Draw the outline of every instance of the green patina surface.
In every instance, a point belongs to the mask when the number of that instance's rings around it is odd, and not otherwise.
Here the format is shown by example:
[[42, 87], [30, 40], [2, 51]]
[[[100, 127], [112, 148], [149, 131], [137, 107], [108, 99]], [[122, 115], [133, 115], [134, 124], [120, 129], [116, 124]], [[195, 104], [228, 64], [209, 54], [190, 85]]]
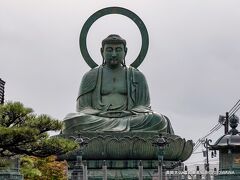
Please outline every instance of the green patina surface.
[[[83, 159], [90, 160], [157, 160], [158, 156], [158, 152], [156, 147], [152, 146], [153, 141], [158, 137], [158, 132], [123, 132], [119, 133], [105, 132], [81, 132], [81, 136], [88, 139], [88, 145], [83, 151]], [[169, 134], [165, 134], [170, 144], [166, 147], [164, 155], [164, 160], [180, 161], [178, 160], [184, 161], [189, 158], [191, 154], [193, 149], [193, 145], [192, 141], [187, 141], [178, 136]], [[80, 149], [73, 152], [71, 152], [61, 157], [61, 159], [67, 159], [75, 162], [77, 154], [80, 154]], [[68, 138], [71, 137], [76, 136], [76, 134], [63, 134], [60, 136]]]
[[138, 70], [132, 67], [127, 67], [125, 63], [125, 57], [127, 52], [126, 41], [118, 35], [110, 35], [105, 39], [103, 40], [101, 49], [103, 60], [102, 65], [87, 72], [84, 76], [82, 80], [77, 101], [77, 112], [68, 114], [64, 120], [64, 125], [63, 134], [69, 134], [73, 132], [83, 131], [102, 132], [162, 132], [170, 134], [174, 134], [170, 121], [166, 116], [153, 112], [150, 106], [150, 97], [147, 82], [143, 74]]
[[[137, 179], [139, 159], [141, 160], [144, 168], [144, 179], [152, 179], [157, 168], [158, 164], [159, 147], [153, 147], [154, 142], [159, 137], [159, 133], [163, 134], [169, 143], [164, 152], [164, 163], [169, 162], [184, 161], [191, 155], [193, 148], [193, 142], [184, 139], [174, 134], [170, 121], [167, 116], [155, 112], [151, 109], [148, 85], [145, 76], [137, 68], [143, 61], [148, 49], [148, 35], [146, 27], [140, 18], [132, 12], [124, 8], [116, 7], [110, 7], [101, 10], [93, 14], [84, 25], [80, 35], [80, 49], [85, 61], [92, 69], [85, 74], [82, 79], [77, 100], [77, 112], [69, 113], [64, 119], [64, 127], [62, 132], [59, 136], [69, 138], [81, 136], [89, 144], [83, 149], [79, 149], [58, 158], [67, 160], [72, 168], [77, 156], [82, 155], [83, 159], [86, 163], [89, 171], [89, 179], [102, 179], [102, 170], [103, 160], [106, 160], [108, 171], [108, 179]], [[121, 36], [114, 34], [110, 35], [102, 41], [101, 53], [103, 60], [99, 67], [90, 56], [87, 50], [86, 41], [87, 34], [89, 29], [94, 22], [101, 17], [108, 14], [120, 14], [128, 17], [134, 21], [140, 30], [142, 38], [142, 47], [138, 56], [129, 67], [125, 61], [127, 53], [127, 43]]]
[[87, 49], [87, 35], [89, 31], [90, 28], [95, 21], [104, 16], [110, 14], [118, 14], [123, 15], [131, 19], [138, 27], [140, 31], [142, 39], [142, 46], [138, 56], [137, 57], [131, 65], [133, 67], [137, 68], [143, 61], [147, 53], [149, 45], [149, 38], [147, 29], [143, 21], [133, 12], [127, 9], [120, 7], [109, 7], [100, 10], [96, 12], [88, 18], [83, 27], [80, 34], [79, 43], [81, 52], [84, 59], [88, 65], [92, 68], [94, 68], [98, 66], [91, 57]]
[[[104, 163], [106, 163], [107, 169], [110, 170], [114, 170], [132, 169], [138, 169], [139, 167], [139, 160], [98, 160], [83, 160], [84, 164], [86, 165], [89, 170], [98, 170], [102, 169]], [[158, 160], [141, 160], [142, 165], [144, 169], [153, 170], [158, 168]], [[169, 170], [169, 169], [173, 169], [175, 168], [171, 165], [179, 162], [175, 161], [167, 161], [165, 160], [163, 164], [164, 168], [164, 169]], [[69, 164], [70, 169], [73, 169], [76, 162], [76, 160], [72, 161], [68, 161], [68, 166]]]

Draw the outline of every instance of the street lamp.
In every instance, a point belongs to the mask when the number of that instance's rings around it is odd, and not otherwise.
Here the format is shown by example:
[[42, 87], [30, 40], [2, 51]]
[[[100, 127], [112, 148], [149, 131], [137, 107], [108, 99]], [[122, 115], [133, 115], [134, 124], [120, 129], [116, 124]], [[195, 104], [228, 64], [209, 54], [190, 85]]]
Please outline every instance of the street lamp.
[[164, 152], [165, 148], [169, 143], [167, 140], [167, 138], [160, 133], [156, 139], [154, 139], [154, 143], [153, 141], [152, 145], [158, 148], [158, 174], [159, 180], [162, 180], [162, 172]]
[[85, 173], [83, 173], [84, 169], [84, 166], [82, 162], [82, 158], [83, 150], [88, 144], [89, 138], [82, 137], [81, 134], [76, 135], [78, 136], [71, 136], [71, 138], [72, 138], [80, 145], [79, 152], [79, 156], [78, 154], [76, 158], [77, 160], [77, 161], [72, 172], [71, 176], [71, 180], [85, 180], [87, 179], [86, 175], [84, 176]]

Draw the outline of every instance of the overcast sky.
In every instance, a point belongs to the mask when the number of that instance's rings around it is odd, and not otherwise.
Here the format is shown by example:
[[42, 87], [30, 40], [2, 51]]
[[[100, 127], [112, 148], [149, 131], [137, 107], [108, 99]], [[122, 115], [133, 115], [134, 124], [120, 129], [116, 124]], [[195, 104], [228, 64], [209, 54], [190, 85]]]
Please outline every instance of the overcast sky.
[[[150, 90], [152, 110], [166, 115], [170, 118], [176, 134], [182, 137], [196, 141], [207, 133], [217, 123], [219, 114], [223, 114], [231, 108], [240, 97], [240, 60], [240, 1], [236, 0], [215, 1], [209, 0], [188, 1], [182, 0], [171, 1], [151, 0], [133, 0], [129, 1], [103, 0], [64, 0], [0, 0], [0, 78], [6, 81], [5, 92], [6, 100], [20, 101], [26, 105], [33, 108], [37, 114], [45, 113], [62, 120], [67, 113], [75, 111], [75, 103], [81, 79], [84, 73], [90, 70], [81, 56], [78, 42], [81, 29], [88, 17], [98, 10], [110, 6], [119, 6], [124, 7], [136, 13], [144, 22], [149, 32], [150, 42], [148, 54], [139, 69], [145, 74]], [[101, 61], [100, 48], [101, 40], [111, 33], [119, 34], [127, 40], [128, 52], [126, 59], [127, 64], [131, 64], [138, 54], [141, 47], [141, 38], [138, 28], [131, 20], [121, 15], [108, 15], [98, 20], [91, 28], [89, 32], [87, 46], [92, 57], [99, 65]], [[194, 162], [193, 156], [188, 162]], [[222, 135], [222, 128], [217, 136]]]

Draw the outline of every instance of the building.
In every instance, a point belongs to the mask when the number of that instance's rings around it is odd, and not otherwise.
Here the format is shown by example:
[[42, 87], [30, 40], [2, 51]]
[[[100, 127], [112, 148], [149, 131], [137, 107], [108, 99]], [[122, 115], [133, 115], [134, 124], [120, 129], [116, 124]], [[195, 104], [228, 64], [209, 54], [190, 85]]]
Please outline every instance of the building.
[[216, 179], [219, 180], [235, 180], [240, 179], [240, 132], [236, 129], [239, 123], [239, 118], [235, 115], [233, 114], [230, 118], [230, 126], [232, 129], [226, 134], [222, 136], [216, 141], [214, 145], [210, 145], [211, 150], [218, 150], [219, 152], [219, 173]]

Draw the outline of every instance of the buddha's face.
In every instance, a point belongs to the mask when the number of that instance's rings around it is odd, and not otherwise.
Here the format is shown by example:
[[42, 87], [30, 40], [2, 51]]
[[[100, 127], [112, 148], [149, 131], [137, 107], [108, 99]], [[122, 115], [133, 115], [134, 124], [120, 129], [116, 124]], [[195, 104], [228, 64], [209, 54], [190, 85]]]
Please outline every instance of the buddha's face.
[[106, 63], [109, 67], [113, 68], [117, 67], [121, 65], [124, 59], [126, 54], [124, 49], [124, 45], [121, 43], [117, 44], [106, 44], [104, 45], [102, 54], [104, 59]]

